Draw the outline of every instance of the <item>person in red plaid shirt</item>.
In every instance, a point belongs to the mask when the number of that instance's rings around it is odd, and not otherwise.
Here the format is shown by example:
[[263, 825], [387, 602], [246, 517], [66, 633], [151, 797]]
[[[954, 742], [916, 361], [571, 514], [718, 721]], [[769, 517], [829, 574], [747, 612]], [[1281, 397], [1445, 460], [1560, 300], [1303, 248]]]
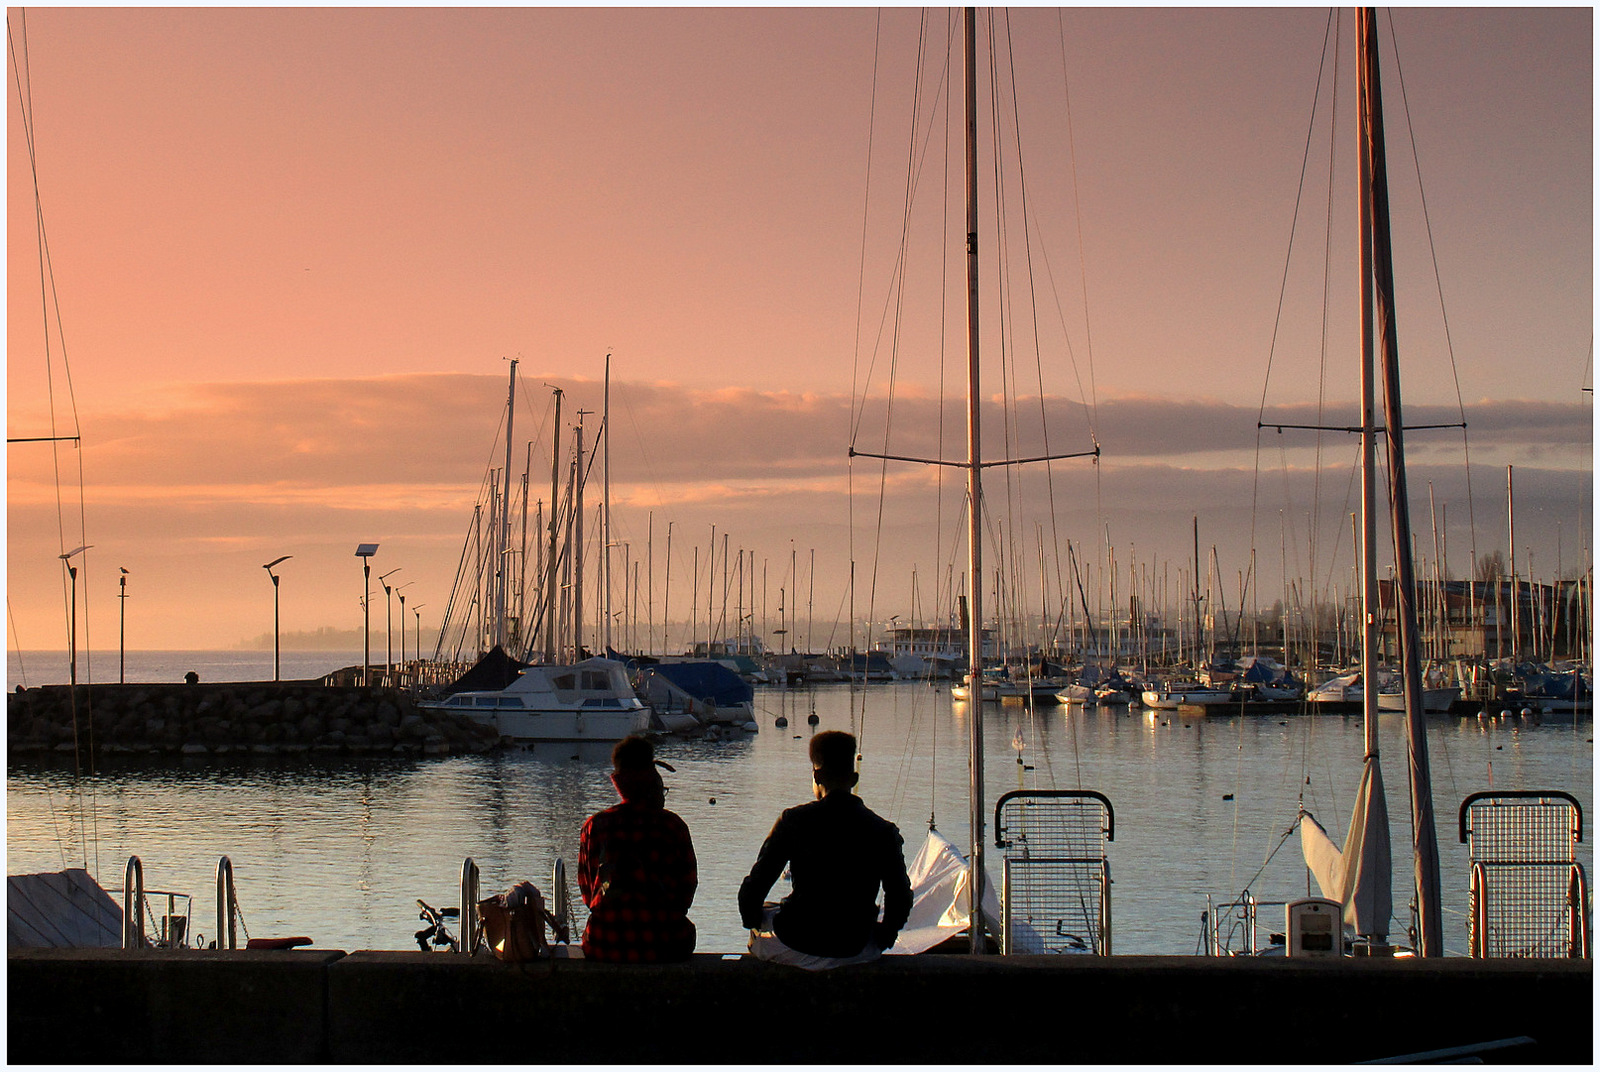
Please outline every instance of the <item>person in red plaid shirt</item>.
[[580, 892], [591, 913], [581, 941], [586, 959], [620, 962], [661, 962], [687, 959], [694, 950], [697, 930], [687, 917], [697, 886], [697, 865], [689, 830], [679, 815], [665, 809], [665, 788], [656, 767], [672, 771], [671, 766], [654, 758], [653, 744], [644, 737], [629, 737], [613, 748], [611, 778], [622, 802], [586, 819], [581, 834], [578, 879]]

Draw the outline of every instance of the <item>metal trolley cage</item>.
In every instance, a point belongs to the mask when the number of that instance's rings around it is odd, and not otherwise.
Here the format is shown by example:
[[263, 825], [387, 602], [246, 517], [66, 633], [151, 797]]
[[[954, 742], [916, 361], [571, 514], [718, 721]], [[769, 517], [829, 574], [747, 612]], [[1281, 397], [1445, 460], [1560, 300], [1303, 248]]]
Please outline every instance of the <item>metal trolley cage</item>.
[[1002, 794], [995, 806], [996, 847], [1005, 850], [1002, 893], [1002, 954], [1087, 952], [1109, 956], [1112, 950], [1111, 875], [1104, 844], [1114, 839], [1114, 812], [1110, 800], [1101, 793], [1084, 790], [1018, 790]]
[[1469, 956], [1485, 958], [1587, 958], [1591, 955], [1586, 874], [1576, 857], [1576, 846], [1582, 839], [1582, 809], [1578, 801], [1565, 791], [1481, 791], [1466, 797], [1459, 810], [1459, 840], [1467, 845], [1471, 871], [1467, 919]]

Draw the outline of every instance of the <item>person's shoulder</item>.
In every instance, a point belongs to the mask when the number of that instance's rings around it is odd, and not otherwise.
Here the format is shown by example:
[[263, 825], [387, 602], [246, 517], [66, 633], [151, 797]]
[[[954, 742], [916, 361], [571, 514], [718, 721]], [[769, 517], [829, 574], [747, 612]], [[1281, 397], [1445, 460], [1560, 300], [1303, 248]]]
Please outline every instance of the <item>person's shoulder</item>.
[[[898, 837], [899, 833], [898, 826], [893, 822], [875, 812], [863, 802], [860, 802], [860, 810], [868, 821], [885, 833], [891, 833]], [[855, 798], [858, 802], [861, 798]]]

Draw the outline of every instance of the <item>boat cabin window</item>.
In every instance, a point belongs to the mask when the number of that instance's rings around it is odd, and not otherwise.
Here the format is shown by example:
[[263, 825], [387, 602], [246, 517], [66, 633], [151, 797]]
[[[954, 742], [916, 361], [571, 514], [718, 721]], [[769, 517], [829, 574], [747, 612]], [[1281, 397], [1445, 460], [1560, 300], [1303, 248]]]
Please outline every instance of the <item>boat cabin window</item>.
[[577, 687], [576, 680], [576, 675], [569, 673], [563, 673], [552, 678], [552, 684], [555, 689], [562, 690], [571, 690]]
[[583, 689], [587, 691], [602, 691], [609, 690], [611, 686], [608, 673], [604, 671], [586, 670], [583, 674]]

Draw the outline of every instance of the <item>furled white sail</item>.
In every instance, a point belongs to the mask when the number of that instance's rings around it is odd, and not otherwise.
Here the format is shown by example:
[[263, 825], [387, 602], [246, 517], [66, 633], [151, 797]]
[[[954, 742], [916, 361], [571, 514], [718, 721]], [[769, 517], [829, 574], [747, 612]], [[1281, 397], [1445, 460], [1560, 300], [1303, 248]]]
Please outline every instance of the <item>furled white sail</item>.
[[1337, 848], [1314, 817], [1304, 812], [1300, 826], [1304, 858], [1325, 897], [1344, 904], [1344, 921], [1358, 936], [1386, 937], [1392, 912], [1392, 873], [1390, 835], [1381, 771], [1375, 758], [1370, 756], [1365, 765], [1344, 849]]
[[[913, 954], [924, 952], [969, 928], [969, 886], [971, 873], [967, 859], [955, 845], [934, 830], [930, 830], [916, 858], [908, 870], [913, 892], [913, 904], [908, 920], [888, 954]], [[982, 905], [988, 933], [999, 933], [1000, 910], [993, 881], [985, 881]]]

